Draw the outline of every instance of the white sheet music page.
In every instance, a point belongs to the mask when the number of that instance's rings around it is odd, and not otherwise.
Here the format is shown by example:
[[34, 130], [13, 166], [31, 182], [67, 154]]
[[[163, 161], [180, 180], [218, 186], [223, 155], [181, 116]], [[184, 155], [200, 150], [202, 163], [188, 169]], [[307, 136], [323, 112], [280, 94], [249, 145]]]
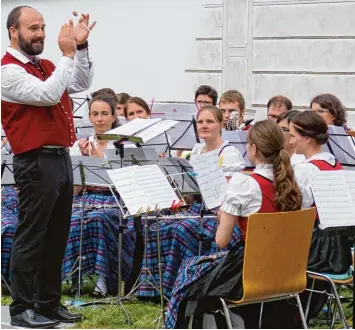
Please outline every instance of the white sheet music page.
[[158, 165], [148, 165], [144, 166], [133, 166], [107, 171], [112, 181], [124, 202], [130, 214], [133, 215], [137, 214], [141, 208], [144, 210], [157, 208], [162, 209], [170, 208], [174, 201], [178, 201], [178, 198], [176, 194]]
[[320, 228], [323, 229], [330, 227], [355, 226], [355, 201], [352, 200], [350, 191], [344, 171], [322, 171], [311, 177], [311, 187], [314, 198], [316, 204], [320, 222]]
[[178, 121], [172, 120], [162, 120], [147, 128], [141, 132], [140, 132], [134, 135], [141, 138], [142, 138], [144, 144], [151, 140], [169, 130], [178, 123]]
[[190, 161], [193, 166], [194, 171], [198, 174], [196, 178], [203, 198], [207, 208], [210, 209], [220, 206], [223, 200], [228, 184], [226, 180], [222, 169], [219, 165], [218, 149], [210, 152], [195, 156]]
[[111, 130], [105, 133], [106, 134], [115, 134], [125, 136], [132, 136], [144, 129], [156, 123], [162, 119], [157, 118], [153, 119], [147, 119], [135, 118], [135, 119], [117, 128]]
[[355, 171], [350, 170], [346, 170], [345, 169], [344, 174], [346, 178], [348, 187], [350, 191], [350, 193], [353, 203], [355, 203]]

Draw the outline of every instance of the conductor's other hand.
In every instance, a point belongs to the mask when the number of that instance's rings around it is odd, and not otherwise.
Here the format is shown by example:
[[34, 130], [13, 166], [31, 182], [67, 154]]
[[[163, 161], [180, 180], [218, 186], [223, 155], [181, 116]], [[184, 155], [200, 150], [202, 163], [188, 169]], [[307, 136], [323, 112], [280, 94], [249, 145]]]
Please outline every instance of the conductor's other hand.
[[76, 43], [74, 37], [74, 29], [73, 22], [71, 19], [69, 22], [63, 25], [59, 34], [58, 41], [58, 45], [64, 56], [68, 57], [73, 59], [76, 52]]
[[83, 156], [88, 156], [90, 155], [89, 150], [89, 142], [88, 140], [84, 138], [85, 139], [80, 139], [78, 143], [79, 147], [80, 150]]
[[[90, 18], [89, 14], [81, 14], [79, 18], [78, 23], [74, 28], [74, 37], [77, 45], [80, 45], [85, 43], [88, 38], [91, 31], [94, 27], [96, 25], [96, 21], [90, 24]], [[78, 17], [78, 13], [75, 11], [73, 11], [73, 15], [77, 17]]]

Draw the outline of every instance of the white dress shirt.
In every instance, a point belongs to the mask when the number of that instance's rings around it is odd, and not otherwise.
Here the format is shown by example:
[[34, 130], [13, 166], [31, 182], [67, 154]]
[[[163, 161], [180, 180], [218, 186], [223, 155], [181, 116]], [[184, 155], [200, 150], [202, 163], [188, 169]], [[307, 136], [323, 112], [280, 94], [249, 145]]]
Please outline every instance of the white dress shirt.
[[[9, 102], [39, 106], [49, 106], [58, 104], [66, 89], [69, 93], [75, 93], [83, 91], [89, 88], [92, 82], [93, 70], [93, 64], [88, 54], [88, 50], [76, 51], [75, 59], [73, 61], [70, 57], [63, 56], [60, 60], [55, 70], [47, 80], [43, 81], [32, 75], [27, 73], [25, 69], [18, 65], [14, 64], [8, 64], [1, 67], [1, 88], [2, 90], [1, 99]], [[31, 61], [35, 63], [40, 59], [36, 57], [29, 58], [14, 48], [8, 47], [6, 51], [25, 64]]]
[[[251, 214], [256, 213], [260, 210], [262, 203], [262, 192], [259, 184], [252, 176], [241, 173], [237, 173], [230, 179], [221, 209], [225, 212], [237, 216], [247, 217]], [[272, 181], [274, 177], [272, 164], [257, 164], [253, 172], [262, 176]]]
[[[224, 142], [218, 149], [218, 153], [222, 160], [221, 166], [226, 177], [231, 177], [240, 172], [245, 168], [245, 162], [240, 152], [234, 147], [230, 145], [228, 147], [228, 141], [224, 140]], [[190, 158], [191, 160], [197, 155], [201, 155], [202, 151], [205, 146], [205, 143], [197, 143], [194, 147], [191, 154]]]
[[294, 155], [293, 153], [290, 159], [291, 164], [293, 167], [302, 163], [306, 162], [306, 159], [304, 155], [302, 154], [298, 154], [294, 153]]

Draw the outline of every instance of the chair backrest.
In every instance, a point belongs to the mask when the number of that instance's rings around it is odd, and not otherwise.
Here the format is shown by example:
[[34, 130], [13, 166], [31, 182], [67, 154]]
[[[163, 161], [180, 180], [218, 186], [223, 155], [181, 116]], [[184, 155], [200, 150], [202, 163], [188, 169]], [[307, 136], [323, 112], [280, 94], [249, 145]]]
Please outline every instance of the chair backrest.
[[243, 282], [244, 294], [241, 301], [246, 302], [279, 297], [297, 293], [304, 291], [306, 287], [306, 271], [312, 234], [315, 220], [316, 212], [316, 208], [312, 208], [293, 212], [259, 213], [249, 215], [248, 220], [243, 269]]

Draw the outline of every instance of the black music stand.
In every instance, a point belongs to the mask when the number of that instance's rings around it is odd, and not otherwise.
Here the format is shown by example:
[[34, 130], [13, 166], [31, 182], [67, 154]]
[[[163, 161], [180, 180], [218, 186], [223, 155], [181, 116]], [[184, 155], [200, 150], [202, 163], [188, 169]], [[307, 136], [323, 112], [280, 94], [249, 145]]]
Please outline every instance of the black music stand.
[[105, 149], [106, 162], [109, 163], [112, 169], [121, 168], [126, 166], [137, 165], [145, 165], [147, 162], [156, 160], [159, 158], [157, 153], [154, 148], [131, 148], [129, 147], [125, 148], [124, 144], [115, 142], [115, 146], [119, 147], [115, 149]]
[[[72, 110], [73, 116], [83, 105], [87, 104], [89, 107], [90, 99], [88, 96], [86, 98], [80, 97], [71, 97], [73, 101], [75, 107], [76, 104], [77, 108]], [[78, 118], [82, 119], [82, 117], [80, 116], [74, 116], [74, 118]]]
[[162, 134], [144, 144], [140, 144], [140, 147], [144, 149], [155, 149], [158, 155], [164, 155], [169, 152], [170, 148], [169, 136], [167, 132], [167, 131]]
[[180, 122], [177, 125], [173, 127], [169, 133], [170, 141], [169, 156], [171, 150], [181, 150], [179, 151], [188, 150], [192, 150], [195, 144], [200, 142], [200, 140], [197, 131], [197, 127], [195, 118], [191, 115], [191, 119], [174, 119]]
[[222, 138], [228, 141], [230, 145], [234, 146], [241, 154], [245, 162], [247, 170], [248, 169], [253, 169], [255, 166], [250, 161], [247, 156], [246, 145], [247, 147], [247, 137], [248, 131], [237, 130], [233, 131], [227, 131], [223, 129], [222, 134]]
[[328, 126], [329, 139], [327, 144], [323, 145], [323, 151], [327, 151], [334, 155], [341, 165], [345, 167], [350, 169], [355, 170], [355, 141], [354, 137], [349, 136], [345, 131], [344, 127], [332, 126]]
[[[122, 285], [122, 256], [123, 234], [125, 226], [123, 224], [124, 208], [117, 198], [113, 190], [113, 186], [107, 171], [113, 167], [103, 159], [94, 158], [82, 156], [72, 156], [73, 171], [74, 179], [74, 185], [79, 185], [83, 186], [83, 191], [82, 214], [80, 234], [80, 247], [79, 256], [77, 260], [78, 264], [78, 285], [77, 298], [80, 298], [81, 275], [82, 265], [81, 267], [82, 257], [83, 224], [85, 215], [85, 196], [87, 187], [90, 186], [108, 188], [115, 200], [121, 212], [119, 217], [118, 248], [117, 246], [118, 254], [118, 277], [117, 300], [114, 302], [121, 307], [126, 317], [126, 323], [132, 324], [129, 316], [122, 303], [121, 291]], [[100, 301], [97, 301], [89, 303], [82, 304], [72, 307], [80, 307], [104, 303], [110, 303], [112, 302]], [[69, 275], [73, 274], [77, 271], [72, 269]], [[73, 267], [76, 265], [76, 262]]]

